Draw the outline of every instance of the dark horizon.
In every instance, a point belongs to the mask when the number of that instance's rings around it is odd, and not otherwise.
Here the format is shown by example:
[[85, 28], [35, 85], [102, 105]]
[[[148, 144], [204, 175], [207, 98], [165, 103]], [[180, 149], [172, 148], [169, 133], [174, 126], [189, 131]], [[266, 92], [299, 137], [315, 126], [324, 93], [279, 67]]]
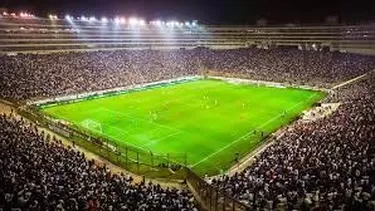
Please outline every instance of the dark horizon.
[[73, 1], [55, 0], [52, 2], [48, 0], [0, 0], [0, 7], [8, 9], [12, 11], [28, 11], [40, 16], [46, 16], [51, 13], [61, 15], [68, 14], [77, 16], [82, 14], [87, 16], [94, 15], [98, 17], [103, 16], [112, 17], [116, 15], [122, 15], [126, 17], [135, 16], [144, 18], [148, 20], [158, 19], [169, 20], [173, 19], [182, 20], [197, 20], [203, 23], [212, 24], [255, 24], [258, 19], [266, 19], [269, 25], [294, 23], [309, 24], [324, 23], [327, 17], [337, 17], [340, 23], [353, 23], [375, 21], [375, 1], [351, 1], [347, 0], [339, 1], [325, 1], [321, 0], [305, 2], [296, 0], [281, 1], [273, 0], [252, 1], [236, 0], [228, 1], [216, 0], [161, 0], [157, 1], [137, 0], [77, 0]]

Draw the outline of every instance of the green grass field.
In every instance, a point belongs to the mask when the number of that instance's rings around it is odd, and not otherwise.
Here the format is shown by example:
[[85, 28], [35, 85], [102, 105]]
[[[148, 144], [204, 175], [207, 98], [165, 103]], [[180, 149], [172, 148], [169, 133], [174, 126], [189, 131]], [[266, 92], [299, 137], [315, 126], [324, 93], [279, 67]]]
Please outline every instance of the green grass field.
[[253, 85], [235, 84], [217, 80], [197, 80], [183, 83], [131, 92], [119, 95], [94, 99], [51, 107], [47, 107], [41, 110], [53, 116], [70, 122], [81, 127], [83, 122], [92, 121], [100, 124], [101, 129], [97, 126], [93, 126], [92, 130], [101, 130], [102, 135], [116, 141], [119, 146], [130, 145], [146, 151], [151, 151], [156, 154], [187, 154], [187, 164], [200, 175], [207, 173], [211, 175], [216, 174], [231, 167], [235, 162], [236, 152], [242, 157], [253, 150], [262, 140], [261, 131], [266, 135], [287, 124], [302, 112], [324, 97], [325, 93], [291, 88], [277, 88]]

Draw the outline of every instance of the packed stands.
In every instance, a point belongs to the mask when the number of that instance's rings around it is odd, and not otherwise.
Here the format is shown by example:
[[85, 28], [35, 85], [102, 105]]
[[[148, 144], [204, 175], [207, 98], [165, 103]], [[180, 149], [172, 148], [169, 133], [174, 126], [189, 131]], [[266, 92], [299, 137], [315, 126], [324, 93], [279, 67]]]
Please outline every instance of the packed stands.
[[3, 78], [0, 83], [1, 91], [0, 95], [4, 98], [19, 100], [27, 98], [53, 96], [99, 90], [129, 85], [174, 78], [179, 76], [190, 75], [194, 73], [197, 68], [197, 63], [192, 55], [193, 52], [187, 51], [155, 51], [143, 50], [141, 51], [114, 51], [92, 52], [78, 52], [47, 54], [22, 54], [15, 56], [3, 56], [0, 58], [1, 62], [1, 73]]
[[35, 126], [12, 116], [0, 115], [0, 163], [1, 171], [0, 180], [1, 184], [0, 191], [0, 208], [7, 210], [15, 209], [24, 210], [134, 210], [144, 211], [169, 210], [179, 211], [197, 210], [194, 204], [194, 199], [188, 191], [166, 188], [162, 188], [158, 185], [141, 183], [135, 185], [131, 176], [113, 174], [105, 167], [97, 167], [93, 161], [86, 159], [84, 154], [77, 151], [73, 148], [63, 146], [60, 140], [40, 132]]
[[249, 48], [243, 49], [225, 50], [207, 51], [199, 58], [204, 58], [202, 63], [204, 63], [206, 68], [223, 74], [228, 73], [244, 78], [248, 78], [256, 80], [287, 82], [297, 84], [306, 84], [318, 86], [329, 86], [335, 83], [346, 80], [367, 72], [373, 68], [375, 64], [374, 57], [345, 53], [324, 51], [300, 50], [294, 47], [277, 47], [279, 48], [265, 49]]
[[324, 210], [373, 210], [375, 206], [375, 163], [375, 147], [374, 143], [375, 137], [375, 75], [373, 74], [368, 78], [358, 83], [341, 89], [333, 102], [341, 101], [343, 103], [333, 115], [320, 120], [308, 123], [297, 123], [272, 145], [257, 157], [255, 163], [242, 172], [238, 173], [231, 177], [225, 176], [209, 181], [231, 195], [256, 208], [272, 210], [279, 208], [305, 210], [317, 209]]
[[210, 71], [216, 74], [228, 74], [232, 76], [261, 80], [325, 86], [355, 77], [368, 71], [375, 66], [374, 57], [346, 53], [332, 52], [300, 51], [296, 48], [286, 47], [272, 49], [264, 49], [252, 48], [221, 50], [207, 49], [201, 48], [189, 50], [128, 50], [60, 53], [48, 54], [21, 54], [13, 56], [0, 56], [0, 72], [3, 78], [0, 82], [0, 97], [15, 100], [23, 100], [29, 98], [55, 96], [107, 89], [117, 87], [175, 78], [188, 75], [200, 74], [204, 71]]

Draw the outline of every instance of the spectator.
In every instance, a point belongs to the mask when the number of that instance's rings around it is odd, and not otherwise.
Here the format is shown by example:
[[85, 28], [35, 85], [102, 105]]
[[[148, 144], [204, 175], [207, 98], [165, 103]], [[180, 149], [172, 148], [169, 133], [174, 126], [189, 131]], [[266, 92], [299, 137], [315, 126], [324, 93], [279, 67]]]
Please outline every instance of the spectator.
[[0, 208], [7, 210], [17, 208], [24, 210], [124, 210], [130, 211], [169, 210], [173, 211], [188, 210], [198, 210], [194, 205], [192, 196], [188, 191], [166, 188], [162, 188], [158, 185], [141, 183], [134, 185], [130, 176], [113, 174], [105, 167], [98, 167], [85, 158], [84, 154], [78, 152], [71, 148], [66, 148], [55, 138], [41, 133], [32, 125], [8, 116], [0, 115], [0, 167], [1, 171], [0, 178]]
[[111, 88], [175, 78], [190, 75], [200, 74], [202, 70], [208, 70], [216, 74], [270, 81], [313, 85], [326, 87], [334, 83], [349, 79], [366, 72], [375, 66], [375, 61], [374, 57], [335, 52], [301, 51], [297, 49], [282, 47], [268, 50], [253, 48], [225, 50], [196, 49], [190, 50], [172, 50], [168, 51], [150, 50], [130, 50], [95, 52], [78, 52], [47, 54], [22, 54], [15, 56], [0, 56], [0, 97], [15, 100], [22, 100], [40, 97], [47, 97], [107, 89]]
[[310, 123], [301, 122], [294, 125], [279, 139], [256, 158], [256, 162], [245, 170], [230, 177], [226, 176], [213, 180], [211, 183], [251, 206], [264, 209], [276, 209], [285, 206], [288, 210], [295, 209], [311, 210], [313, 208], [319, 208], [325, 210], [374, 210], [375, 196], [375, 92], [375, 78], [373, 74], [367, 79], [357, 84], [339, 90], [340, 94], [333, 101], [339, 100], [344, 102], [333, 115]]

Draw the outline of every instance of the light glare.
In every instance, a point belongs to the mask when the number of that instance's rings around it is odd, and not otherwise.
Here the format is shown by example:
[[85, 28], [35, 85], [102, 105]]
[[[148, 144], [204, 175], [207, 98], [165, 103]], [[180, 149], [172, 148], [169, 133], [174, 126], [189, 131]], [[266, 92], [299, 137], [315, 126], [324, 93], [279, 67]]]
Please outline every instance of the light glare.
[[155, 23], [156, 26], [161, 26], [162, 25], [162, 21], [158, 20], [156, 20]]
[[59, 18], [55, 15], [51, 15], [50, 13], [49, 18], [51, 20], [57, 20]]
[[67, 15], [66, 14], [65, 19], [68, 21], [72, 21], [73, 18], [71, 16]]
[[138, 20], [135, 18], [130, 18], [129, 20], [129, 24], [132, 25], [137, 25], [138, 24]]
[[87, 18], [86, 17], [82, 15], [81, 18], [82, 21], [87, 21]]
[[121, 24], [125, 24], [126, 22], [125, 18], [121, 17], [119, 21]]

